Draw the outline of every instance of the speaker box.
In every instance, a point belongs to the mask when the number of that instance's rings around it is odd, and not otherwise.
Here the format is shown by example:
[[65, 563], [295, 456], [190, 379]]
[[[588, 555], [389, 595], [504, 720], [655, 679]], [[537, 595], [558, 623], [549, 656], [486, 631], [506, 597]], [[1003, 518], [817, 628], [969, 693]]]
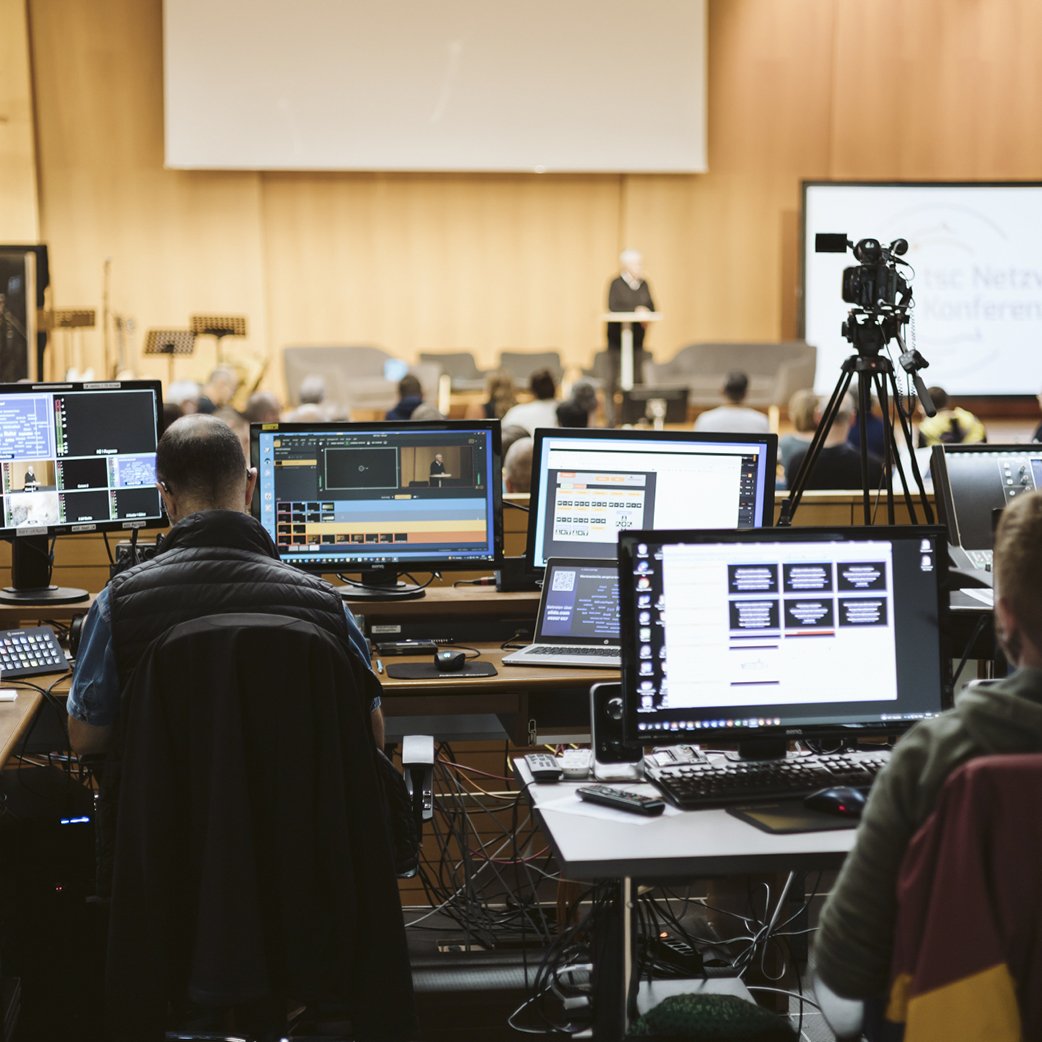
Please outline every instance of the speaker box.
[[525, 565], [525, 557], [503, 557], [501, 561], [501, 567], [495, 571], [496, 587], [498, 592], [520, 592], [538, 590], [539, 586], [528, 572]]
[[594, 751], [594, 776], [600, 780], [637, 780], [643, 776], [643, 747], [639, 744], [631, 744], [624, 741], [623, 722], [623, 707], [621, 685], [617, 683], [601, 683], [593, 686], [590, 693], [590, 714], [592, 746]]

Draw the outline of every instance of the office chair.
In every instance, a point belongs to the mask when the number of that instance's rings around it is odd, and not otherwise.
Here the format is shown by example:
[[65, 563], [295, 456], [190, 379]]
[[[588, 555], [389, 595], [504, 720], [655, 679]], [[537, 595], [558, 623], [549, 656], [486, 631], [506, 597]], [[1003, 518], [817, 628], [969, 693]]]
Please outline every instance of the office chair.
[[890, 986], [883, 1031], [886, 1038], [903, 1037], [904, 1042], [929, 1042], [942, 1038], [951, 1042], [999, 1042], [1042, 1037], [1042, 1003], [1038, 998], [1042, 981], [1042, 887], [1037, 870], [1042, 861], [1042, 818], [1038, 811], [1042, 788], [1042, 754], [984, 756], [965, 763], [944, 784], [935, 810], [913, 837], [902, 863], [897, 883], [898, 903]]
[[[127, 684], [107, 779], [119, 779], [107, 966], [107, 1007], [116, 1037], [161, 1038], [169, 1003], [186, 1001], [194, 1009], [285, 1008], [285, 1000], [343, 1002], [358, 1033], [368, 1039], [406, 1039], [414, 1025], [410, 972], [377, 755], [356, 664], [334, 638], [313, 624], [278, 616], [228, 613], [182, 623], [154, 642]], [[272, 1023], [275, 1038], [284, 1025]]]

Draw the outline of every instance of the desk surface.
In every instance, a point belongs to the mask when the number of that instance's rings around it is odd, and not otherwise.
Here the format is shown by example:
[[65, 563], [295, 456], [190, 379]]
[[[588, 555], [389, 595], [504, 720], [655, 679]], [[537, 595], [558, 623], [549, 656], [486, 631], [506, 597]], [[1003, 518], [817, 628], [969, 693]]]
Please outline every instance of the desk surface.
[[[4, 766], [12, 753], [16, 750], [18, 745], [32, 721], [43, 699], [43, 695], [39, 692], [31, 689], [16, 687], [17, 697], [14, 703], [0, 703], [0, 769]], [[43, 679], [49, 683], [56, 678], [52, 677]], [[6, 687], [0, 680], [0, 688]]]
[[[853, 846], [856, 829], [782, 835], [768, 834], [728, 814], [726, 810], [679, 811], [669, 805], [662, 817], [646, 818], [582, 802], [574, 791], [581, 785], [593, 782], [530, 784], [527, 791], [542, 820], [565, 876], [577, 880], [629, 877], [658, 880], [838, 866]], [[646, 783], [620, 783], [618, 787], [656, 795], [658, 790]], [[523, 759], [516, 760], [513, 767], [524, 783], [532, 780]]]

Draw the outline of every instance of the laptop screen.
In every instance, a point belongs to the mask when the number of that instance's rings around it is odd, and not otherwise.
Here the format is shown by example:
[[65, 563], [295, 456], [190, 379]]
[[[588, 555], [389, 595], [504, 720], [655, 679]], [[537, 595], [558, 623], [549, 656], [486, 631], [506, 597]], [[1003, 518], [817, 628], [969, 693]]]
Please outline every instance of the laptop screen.
[[618, 646], [620, 638], [618, 568], [615, 562], [568, 559], [552, 559], [548, 562], [542, 593], [536, 642], [543, 644]]
[[942, 530], [934, 525], [831, 530], [791, 528], [730, 532], [633, 532], [620, 540], [623, 685], [627, 730], [636, 738], [687, 741], [730, 741], [898, 732], [943, 710], [946, 696], [939, 624], [946, 563]]

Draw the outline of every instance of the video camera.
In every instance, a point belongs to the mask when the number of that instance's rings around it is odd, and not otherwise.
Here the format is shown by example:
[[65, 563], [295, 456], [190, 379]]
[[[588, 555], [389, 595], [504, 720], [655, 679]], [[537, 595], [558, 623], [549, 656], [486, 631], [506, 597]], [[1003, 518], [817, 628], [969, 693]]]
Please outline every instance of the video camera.
[[908, 250], [908, 242], [904, 239], [896, 239], [886, 246], [877, 239], [865, 237], [854, 244], [844, 234], [818, 233], [815, 238], [815, 252], [844, 252], [849, 247], [860, 264], [844, 268], [842, 279], [842, 298], [845, 302], [868, 311], [889, 307], [903, 308], [909, 304], [912, 294], [908, 281], [896, 271], [897, 264], [906, 262], [899, 260]]

